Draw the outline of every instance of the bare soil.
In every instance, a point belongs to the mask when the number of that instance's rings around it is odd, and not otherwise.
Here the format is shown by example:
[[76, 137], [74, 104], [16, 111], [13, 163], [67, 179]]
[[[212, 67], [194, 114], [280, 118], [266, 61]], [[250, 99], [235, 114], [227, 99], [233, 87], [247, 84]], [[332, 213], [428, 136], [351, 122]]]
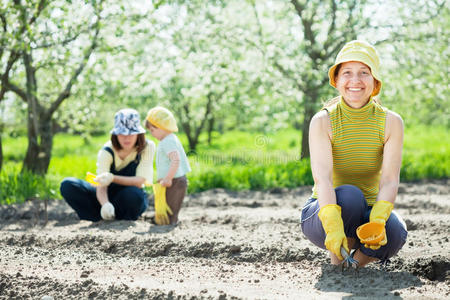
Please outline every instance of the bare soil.
[[299, 218], [301, 208], [311, 192], [311, 186], [292, 189], [277, 189], [261, 192], [250, 191], [236, 192], [217, 189], [187, 196], [180, 216], [181, 222], [177, 227], [151, 225], [152, 209], [148, 209], [138, 221], [91, 222], [81, 221], [63, 200], [53, 200], [48, 203], [48, 221], [45, 225], [44, 203], [38, 200], [12, 206], [0, 206], [0, 299], [264, 299], [450, 299], [450, 180], [436, 182], [401, 184], [395, 208], [407, 224], [409, 232], [408, 241], [398, 255], [385, 267], [374, 262], [356, 273], [349, 271], [343, 273], [335, 267], [331, 266], [326, 252], [312, 245], [301, 233]]

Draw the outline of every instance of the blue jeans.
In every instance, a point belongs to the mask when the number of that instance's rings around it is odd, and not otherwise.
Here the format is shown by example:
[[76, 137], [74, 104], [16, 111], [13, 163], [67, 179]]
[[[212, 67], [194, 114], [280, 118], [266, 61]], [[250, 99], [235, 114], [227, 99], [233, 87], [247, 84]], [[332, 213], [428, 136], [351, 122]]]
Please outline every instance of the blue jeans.
[[[92, 186], [86, 181], [74, 178], [67, 178], [62, 181], [60, 188], [60, 191], [65, 200], [76, 212], [80, 219], [93, 221], [95, 222], [101, 220], [100, 210], [101, 206], [96, 197], [96, 188]], [[108, 197], [115, 209], [116, 219], [119, 220], [135, 220], [148, 208], [148, 200], [147, 196], [143, 190], [132, 186], [123, 186], [112, 184], [108, 188]]]
[[[356, 241], [353, 248], [358, 249], [364, 254], [368, 256], [377, 258], [384, 261], [397, 254], [406, 242], [407, 234], [406, 225], [400, 216], [393, 210], [385, 225], [387, 240], [387, 244], [381, 247], [377, 250], [373, 250], [360, 243], [355, 230], [361, 225], [369, 222], [369, 218], [372, 207], [368, 206], [364, 196], [360, 189], [352, 185], [344, 185], [335, 188], [337, 203], [341, 208], [341, 213], [343, 221], [345, 234], [349, 238], [354, 238]], [[301, 217], [301, 227], [304, 234], [311, 242], [322, 249], [326, 249], [324, 243], [326, 236], [320, 220], [318, 214], [320, 207], [317, 199], [310, 198], [306, 203], [302, 210]]]

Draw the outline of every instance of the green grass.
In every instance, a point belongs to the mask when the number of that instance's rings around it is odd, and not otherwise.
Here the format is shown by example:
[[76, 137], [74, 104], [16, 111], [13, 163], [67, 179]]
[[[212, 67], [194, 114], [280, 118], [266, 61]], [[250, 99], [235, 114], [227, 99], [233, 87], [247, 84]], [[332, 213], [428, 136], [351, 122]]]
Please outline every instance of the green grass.
[[[299, 151], [300, 147], [300, 141], [301, 133], [293, 129], [288, 129], [275, 133], [268, 134], [233, 131], [222, 134], [214, 131], [213, 136], [212, 145], [207, 145], [207, 138], [206, 134], [200, 136], [200, 141], [202, 142], [197, 149], [199, 152], [206, 151], [216, 150], [228, 152], [228, 151], [249, 150], [267, 151], [282, 150], [282, 151], [293, 150]], [[187, 146], [187, 138], [186, 140], [182, 134], [180, 140]]]
[[[193, 172], [189, 174], [189, 193], [215, 188], [225, 188], [234, 190], [251, 189], [268, 189], [276, 187], [292, 187], [313, 184], [310, 168], [309, 160], [299, 160], [300, 146], [300, 132], [290, 129], [274, 134], [266, 134], [242, 132], [214, 133], [211, 145], [207, 145], [207, 136], [202, 134], [196, 154], [189, 157]], [[59, 134], [55, 137], [51, 163], [45, 179], [32, 174], [20, 174], [20, 169], [27, 143], [25, 138], [4, 138], [4, 167], [0, 175], [0, 203], [22, 202], [30, 198], [61, 198], [58, 187], [62, 179], [66, 177], [84, 178], [87, 171], [95, 172], [97, 152], [108, 139], [108, 135], [91, 138], [87, 140], [80, 137]], [[443, 127], [414, 127], [405, 129], [405, 135], [401, 181], [449, 178], [450, 170], [450, 139], [447, 129]], [[180, 134], [181, 140], [187, 150], [187, 138]]]
[[260, 164], [245, 166], [236, 165], [231, 167], [226, 165], [216, 166], [193, 165], [193, 172], [189, 176], [189, 193], [206, 190], [212, 188], [224, 188], [234, 190], [252, 189], [255, 190], [267, 189], [277, 187], [293, 187], [311, 184], [313, 183], [308, 159], [303, 161], [293, 161], [283, 164], [272, 164], [264, 165]]
[[46, 178], [27, 172], [20, 173], [18, 167], [10, 165], [4, 167], [0, 175], [0, 204], [7, 204], [20, 203], [30, 199], [53, 199], [57, 197], [60, 197], [58, 189], [58, 184], [52, 180], [46, 180]]
[[411, 181], [427, 179], [436, 179], [449, 178], [450, 170], [450, 135], [448, 129], [441, 127], [414, 127], [412, 128], [406, 128], [405, 133], [402, 168], [401, 171], [401, 179], [404, 181]]

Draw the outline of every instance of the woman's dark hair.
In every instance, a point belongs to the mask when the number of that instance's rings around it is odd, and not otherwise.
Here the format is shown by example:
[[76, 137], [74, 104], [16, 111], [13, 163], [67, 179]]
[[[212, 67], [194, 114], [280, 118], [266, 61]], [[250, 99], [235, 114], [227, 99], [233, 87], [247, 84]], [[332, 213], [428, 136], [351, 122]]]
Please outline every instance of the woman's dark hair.
[[[145, 133], [142, 133], [137, 135], [137, 140], [135, 145], [137, 153], [138, 154], [139, 154], [145, 149], [146, 145]], [[122, 147], [119, 142], [118, 139], [117, 135], [112, 134], [111, 137], [111, 142], [113, 146], [116, 150], [118, 150], [122, 149]]]
[[337, 78], [339, 71], [342, 65], [342, 63], [341, 63], [337, 65], [334, 72], [334, 78]]

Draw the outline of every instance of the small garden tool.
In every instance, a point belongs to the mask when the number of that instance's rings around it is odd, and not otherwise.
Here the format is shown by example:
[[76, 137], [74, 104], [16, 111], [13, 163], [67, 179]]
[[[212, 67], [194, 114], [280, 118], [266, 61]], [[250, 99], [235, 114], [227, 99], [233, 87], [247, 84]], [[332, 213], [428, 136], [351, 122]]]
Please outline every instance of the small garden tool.
[[105, 172], [101, 174], [97, 175], [93, 174], [94, 173], [87, 172], [86, 175], [86, 181], [95, 186], [100, 186], [104, 187], [109, 185], [113, 180], [114, 176], [113, 174], [109, 172]]
[[344, 247], [342, 247], [340, 248], [341, 254], [344, 259], [341, 263], [341, 271], [343, 271], [346, 269], [353, 269], [357, 272], [358, 272], [358, 268], [359, 262], [350, 255]]
[[86, 181], [92, 185], [94, 186], [98, 186], [99, 185], [98, 182], [94, 181], [95, 177], [96, 179], [96, 174], [90, 173], [92, 172], [87, 172], [86, 175]]

